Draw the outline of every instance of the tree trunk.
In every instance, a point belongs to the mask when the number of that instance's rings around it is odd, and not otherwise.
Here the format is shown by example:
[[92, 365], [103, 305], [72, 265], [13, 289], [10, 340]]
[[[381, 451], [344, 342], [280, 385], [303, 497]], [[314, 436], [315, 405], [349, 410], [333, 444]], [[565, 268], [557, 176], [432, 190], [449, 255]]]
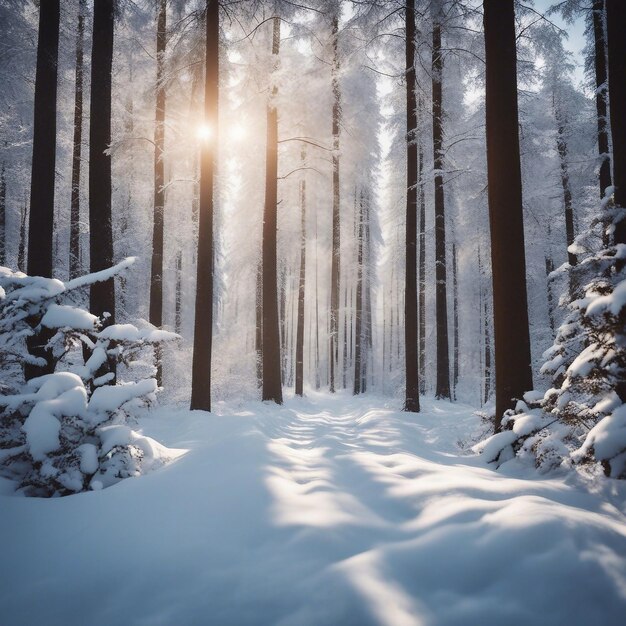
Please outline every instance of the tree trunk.
[[[60, 11], [59, 0], [41, 0], [40, 5], [34, 109], [33, 144], [31, 180], [31, 202], [29, 218], [27, 273], [32, 276], [52, 277], [53, 263], [54, 192], [55, 180], [56, 130], [58, 58]], [[50, 332], [44, 329], [27, 338], [28, 350], [31, 356], [45, 359], [45, 365], [41, 366], [26, 364], [24, 370], [26, 379], [54, 372], [54, 361], [51, 350], [46, 349], [46, 345], [51, 336]], [[36, 327], [40, 320], [32, 319], [32, 326]]]
[[6, 266], [6, 187], [5, 164], [3, 161], [0, 172], [0, 266]]
[[20, 212], [20, 234], [18, 248], [18, 254], [17, 263], [18, 269], [24, 272], [27, 272], [26, 261], [26, 254], [27, 232], [26, 226], [28, 219], [28, 208], [27, 199], [25, 196]]
[[175, 298], [175, 321], [174, 328], [176, 333], [180, 333], [182, 328], [182, 282], [183, 278], [182, 265], [182, 251], [179, 250], [176, 260], [176, 275]]
[[371, 232], [369, 195], [365, 194], [364, 212], [363, 235], [364, 240], [363, 267], [364, 267], [363, 274], [365, 319], [364, 329], [365, 335], [365, 339], [361, 349], [361, 354], [362, 362], [361, 369], [362, 375], [361, 392], [365, 393], [367, 389], [369, 360], [373, 350], [372, 316], [371, 279]]
[[29, 221], [28, 264], [28, 274], [36, 276], [52, 277], [52, 271], [55, 167], [58, 54], [60, 12], [59, 0], [41, 0], [40, 8], [34, 107], [33, 145], [31, 184], [31, 203]]
[[446, 270], [445, 207], [443, 179], [443, 169], [444, 165], [443, 150], [443, 118], [442, 85], [443, 60], [441, 48], [441, 5], [436, 5], [433, 16], [432, 76], [433, 138], [435, 201], [436, 295], [436, 352], [437, 356], [436, 379], [436, 398], [450, 398], [450, 382], [449, 361]]
[[549, 255], [545, 255], [545, 267], [547, 283], [546, 286], [547, 300], [548, 316], [551, 330], [554, 338], [555, 330], [554, 307], [554, 297], [550, 278], [550, 274], [554, 271], [554, 263], [552, 259]]
[[213, 309], [213, 259], [214, 181], [217, 157], [218, 136], [219, 74], [219, 0], [206, 0], [206, 10], [205, 90], [204, 97], [204, 122], [212, 131], [212, 137], [202, 142], [200, 162], [200, 182], [198, 226], [197, 274], [192, 375], [191, 409], [211, 411], [211, 372]]
[[393, 370], [394, 342], [394, 314], [398, 307], [397, 301], [394, 310], [394, 288], [395, 284], [394, 277], [394, 267], [392, 264], [389, 288], [389, 308], [390, 312], [389, 335], [389, 351], [388, 370], [391, 374]]
[[[609, 90], [610, 115], [613, 153], [613, 180], [615, 189], [614, 200], [616, 207], [626, 210], [626, 119], [624, 114], [626, 110], [626, 5], [623, 1], [615, 0], [607, 0], [608, 58]], [[615, 222], [614, 244], [626, 244], [626, 217], [622, 216]], [[626, 381], [623, 377], [616, 385], [616, 391], [622, 403], [626, 403]], [[616, 271], [622, 273], [624, 268], [624, 260], [619, 260], [616, 264]]]
[[[419, 210], [419, 289], [418, 312], [419, 338], [419, 390], [422, 395], [426, 390], [426, 356], [425, 352], [426, 348], [426, 315], [425, 298], [426, 276], [425, 268], [426, 250], [425, 221], [425, 183], [423, 175], [424, 165], [424, 160], [423, 145], [420, 137], [418, 137], [418, 170], [419, 192], [420, 209]], [[417, 107], [421, 110], [423, 104], [420, 97]]]
[[[300, 183], [301, 230], [300, 269], [299, 273], [298, 296], [297, 323], [296, 339], [295, 395], [303, 396], [304, 347], [305, 302], [306, 254], [306, 181], [304, 176]], [[305, 167], [305, 150], [303, 149], [301, 154], [302, 166]]]
[[418, 176], [417, 123], [416, 80], [415, 63], [416, 59], [415, 40], [416, 35], [415, 22], [415, 0], [407, 0], [405, 17], [406, 21], [405, 46], [406, 84], [406, 131], [407, 151], [406, 156], [407, 178], [406, 209], [405, 258], [406, 262], [405, 273], [405, 365], [406, 383], [404, 411], [419, 412], [418, 337], [417, 286], [417, 210]]
[[[157, 21], [156, 46], [156, 60], [157, 64], [156, 83], [156, 102], [154, 136], [154, 196], [152, 249], [149, 320], [155, 327], [160, 328], [163, 322], [163, 264], [164, 242], [164, 185], [165, 181], [164, 172], [164, 141], [166, 94], [165, 86], [163, 82], [166, 50], [167, 0], [159, 0], [159, 7]], [[162, 385], [162, 367], [160, 349], [156, 346], [155, 355], [157, 371], [156, 376], [158, 385]]]
[[86, 8], [86, 0], [79, 0], [76, 48], [74, 118], [71, 189], [70, 214], [70, 238], [69, 275], [70, 279], [76, 278], [81, 272], [80, 227], [80, 190], [82, 143], [83, 106], [83, 67], [84, 45], [84, 24]]
[[486, 65], [486, 114], [488, 193], [491, 237], [496, 379], [496, 400], [495, 431], [500, 430], [503, 413], [508, 409], [532, 387], [532, 377], [527, 302], [522, 193], [518, 125], [516, 48], [514, 5], [513, 0], [484, 0], [484, 18]]
[[483, 404], [487, 403], [491, 394], [492, 376], [491, 351], [491, 331], [490, 333], [491, 321], [489, 315], [488, 299], [485, 297], [483, 300], [484, 309], [483, 310], [484, 337], [484, 399]]
[[283, 261], [279, 274], [279, 326], [280, 348], [281, 374], [281, 380], [286, 382], [287, 372], [287, 360], [288, 346], [286, 313], [287, 301], [287, 288], [286, 283], [287, 272]]
[[459, 377], [459, 312], [458, 289], [458, 271], [457, 250], [456, 243], [453, 243], [452, 248], [453, 278], [453, 373], [452, 396], [454, 400], [458, 400], [457, 393], [457, 389]]
[[607, 122], [607, 67], [605, 33], [605, 0], [593, 0], [593, 11], [594, 59], [596, 95], [597, 128], [598, 138], [598, 148], [600, 160], [599, 181], [601, 198], [603, 198], [607, 188], [612, 185]]
[[339, 127], [341, 111], [340, 104], [338, 41], [338, 23], [339, 17], [336, 11], [332, 18], [332, 44], [333, 50], [332, 73], [332, 88], [333, 98], [332, 121], [333, 148], [332, 161], [332, 186], [333, 190], [332, 207], [331, 297], [330, 312], [329, 375], [330, 373], [329, 389], [331, 393], [335, 393], [335, 369], [338, 364], [338, 323], [340, 288], [340, 199], [339, 164]]
[[[277, 88], [274, 84], [267, 108], [266, 173], [263, 230], [263, 372], [262, 399], [282, 404], [282, 395], [277, 280], [277, 176], [278, 140], [278, 119], [276, 106]], [[280, 44], [280, 17], [274, 16], [273, 21], [272, 56], [277, 67]]]
[[262, 261], [257, 264], [256, 280], [255, 285], [256, 289], [255, 300], [255, 345], [257, 388], [262, 388], [263, 372], [263, 355], [262, 351], [263, 331], [263, 292], [262, 287], [263, 283], [262, 272]]
[[[113, 265], [113, 246], [111, 200], [112, 185], [111, 176], [111, 156], [105, 153], [109, 148], [111, 141], [111, 88], [114, 28], [114, 0], [95, 0], [94, 7], [92, 62], [91, 68], [90, 128], [89, 181], [90, 268], [91, 272], [101, 271]], [[101, 316], [107, 312], [110, 316], [107, 323], [115, 323], [115, 293], [114, 278], [105, 281], [92, 284], [90, 288], [90, 307], [92, 313]]]
[[[626, 209], [626, 61], [626, 4], [621, 0], [606, 0], [608, 41], [608, 64], [610, 115], [613, 155], [613, 181], [615, 189], [614, 196], [615, 206]], [[616, 225], [614, 240], [616, 244], [626, 243], [626, 219], [621, 219]]]
[[354, 370], [354, 380], [353, 393], [356, 395], [361, 393], [362, 371], [361, 367], [363, 335], [362, 327], [363, 281], [363, 194], [361, 193], [359, 208], [357, 235], [357, 274], [356, 291], [355, 314], [355, 347]]
[[344, 283], [343, 290], [344, 296], [343, 319], [343, 335], [342, 366], [342, 388], [346, 390], [347, 386], [348, 351], [348, 278], [346, 274], [344, 277]]
[[[577, 263], [576, 255], [570, 252], [569, 248], [574, 242], [574, 220], [571, 188], [569, 178], [568, 163], [567, 158], [568, 154], [568, 150], [566, 138], [566, 122], [562, 111], [558, 102], [553, 102], [557, 127], [557, 150], [559, 155], [560, 169], [565, 215], [566, 235], [568, 262], [573, 268]], [[570, 284], [570, 292], [574, 286]]]

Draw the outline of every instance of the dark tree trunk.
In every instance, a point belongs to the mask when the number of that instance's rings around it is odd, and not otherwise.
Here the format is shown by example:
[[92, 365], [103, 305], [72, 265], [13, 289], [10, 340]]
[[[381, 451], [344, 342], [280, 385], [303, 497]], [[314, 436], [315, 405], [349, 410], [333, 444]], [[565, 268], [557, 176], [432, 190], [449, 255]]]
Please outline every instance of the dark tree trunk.
[[[111, 94], [114, 27], [114, 0], [94, 0], [93, 42], [91, 71], [89, 178], [90, 269], [91, 273], [100, 271], [113, 266], [113, 248], [111, 198], [112, 187], [111, 174], [111, 156], [105, 153], [111, 144]], [[115, 323], [115, 293], [114, 278], [109, 280], [92, 284], [90, 288], [90, 308], [92, 313], [100, 316], [109, 313], [108, 323]]]
[[566, 234], [568, 262], [571, 266], [577, 265], [577, 259], [575, 255], [569, 251], [569, 247], [574, 243], [574, 217], [568, 167], [568, 150], [566, 136], [566, 122], [559, 103], [554, 103], [555, 116], [557, 123], [557, 150], [559, 155], [560, 169], [565, 215]]
[[527, 302], [522, 193], [518, 125], [516, 49], [514, 0], [484, 0], [484, 19], [486, 62], [486, 110], [488, 193], [491, 236], [496, 378], [496, 403], [495, 430], [500, 430], [503, 413], [508, 409], [532, 387], [532, 377]]
[[75, 92], [72, 167], [70, 213], [70, 236], [69, 275], [70, 279], [76, 278], [81, 272], [80, 227], [80, 189], [82, 146], [83, 104], [83, 67], [84, 45], [84, 24], [86, 8], [86, 0], [79, 0], [75, 69]]
[[480, 388], [480, 400], [481, 406], [487, 403], [490, 397], [492, 381], [491, 344], [491, 320], [489, 316], [488, 295], [483, 285], [484, 270], [481, 257], [481, 251], [479, 246], [478, 251], [478, 274], [479, 296], [479, 318], [480, 330], [482, 339], [481, 354], [482, 376]]
[[354, 382], [353, 393], [356, 395], [361, 393], [362, 371], [362, 354], [363, 332], [362, 328], [363, 304], [363, 194], [361, 193], [359, 209], [357, 235], [357, 276], [356, 291], [355, 314], [355, 347], [354, 370]]
[[[418, 167], [419, 197], [420, 206], [419, 213], [419, 290], [418, 313], [419, 337], [419, 389], [421, 394], [424, 394], [426, 390], [426, 377], [425, 373], [426, 363], [426, 312], [425, 301], [426, 279], [425, 265], [426, 253], [425, 218], [425, 183], [423, 175], [424, 165], [424, 161], [423, 144], [418, 136], [418, 151], [419, 163]], [[421, 97], [417, 106], [421, 109], [422, 105]]]
[[[200, 200], [199, 181], [199, 165], [198, 152], [194, 151], [192, 162], [192, 170], [197, 180], [193, 185], [193, 189], [191, 207], [191, 218], [194, 237], [197, 237], [199, 222], [199, 204]], [[201, 63], [193, 72], [189, 115], [201, 115], [199, 100], [199, 94], [201, 90], [202, 80], [202, 71], [203, 67]], [[193, 263], [196, 264], [195, 254]]]
[[[305, 281], [306, 275], [306, 181], [304, 176], [300, 183], [301, 226], [300, 259], [300, 264], [298, 292], [297, 327], [296, 333], [295, 376], [295, 395], [303, 396], [304, 347], [305, 302], [306, 285]], [[305, 152], [303, 148], [302, 155], [302, 165], [305, 166]]]
[[175, 298], [175, 322], [174, 327], [176, 333], [180, 333], [182, 326], [182, 281], [183, 277], [182, 268], [182, 251], [179, 251], [176, 259], [176, 275]]
[[364, 212], [363, 235], [364, 240], [363, 267], [363, 279], [365, 318], [364, 331], [365, 336], [361, 351], [361, 358], [362, 362], [361, 369], [362, 375], [361, 392], [365, 393], [367, 389], [369, 359], [373, 349], [372, 323], [371, 272], [371, 232], [369, 195], [365, 194]]
[[262, 286], [263, 282], [262, 275], [262, 262], [257, 263], [257, 269], [255, 286], [256, 290], [255, 297], [255, 345], [257, 388], [262, 388], [263, 360], [262, 346], [263, 336], [263, 293]]
[[[418, 180], [417, 115], [415, 57], [416, 53], [415, 46], [416, 29], [415, 24], [415, 0], [408, 0], [406, 6], [405, 60], [406, 70], [406, 130], [407, 152], [406, 160], [407, 174], [405, 252], [406, 265], [405, 276], [405, 363], [406, 385], [404, 411], [415, 412], [420, 411], [419, 398], [418, 350], [417, 274], [417, 206]], [[362, 226], [360, 222], [360, 231], [362, 234]]]
[[453, 277], [453, 382], [452, 388], [453, 394], [453, 399], [457, 401], [457, 389], [459, 377], [459, 313], [458, 290], [458, 272], [457, 251], [456, 244], [453, 242], [452, 249]]
[[217, 155], [218, 137], [219, 69], [219, 0], [206, 0], [206, 30], [204, 116], [204, 122], [212, 131], [212, 138], [204, 141], [201, 148], [198, 229], [197, 274], [192, 375], [191, 409], [211, 411], [211, 369], [213, 314], [213, 257], [214, 181]]
[[435, 272], [436, 286], [436, 350], [437, 357], [436, 378], [436, 398], [450, 398], [450, 384], [447, 305], [446, 247], [445, 230], [445, 205], [443, 181], [443, 169], [444, 165], [443, 150], [443, 117], [442, 84], [443, 60], [441, 46], [441, 7], [435, 9], [433, 28], [432, 68], [433, 146], [435, 176], [434, 180], [435, 190], [435, 236], [436, 268]]
[[[615, 189], [614, 200], [616, 207], [626, 210], [626, 51], [626, 4], [619, 0], [607, 0], [608, 58], [609, 90], [610, 114], [613, 154], [613, 180]], [[614, 238], [614, 244], [626, 244], [626, 217], [622, 216], [615, 225]], [[626, 403], [626, 380], [622, 379], [616, 384], [616, 391], [622, 403]], [[623, 272], [624, 262], [621, 260], [616, 263], [616, 272]]]
[[281, 379], [286, 382], [287, 374], [287, 360], [288, 346], [287, 323], [286, 315], [287, 301], [287, 288], [286, 284], [287, 278], [287, 272], [283, 261], [279, 274], [279, 326], [280, 344], [281, 366]]
[[[277, 280], [277, 171], [278, 149], [278, 118], [276, 106], [277, 88], [274, 87], [267, 108], [266, 171], [263, 231], [263, 350], [263, 374], [262, 399], [282, 404], [282, 395]], [[272, 55], [277, 63], [280, 46], [280, 17], [273, 17]]]
[[6, 266], [6, 185], [5, 164], [3, 161], [0, 172], [0, 266]]
[[[31, 202], [29, 218], [28, 247], [28, 275], [51, 277], [53, 269], [53, 241], [55, 166], [58, 56], [60, 12], [59, 0], [41, 0], [40, 7], [34, 106], [33, 148], [32, 157], [31, 184]], [[24, 373], [27, 380], [54, 371], [54, 361], [51, 350], [46, 349], [46, 345], [51, 336], [50, 332], [45, 329], [27, 338], [27, 347], [32, 356], [44, 359], [46, 365], [38, 366], [25, 364]], [[33, 328], [38, 324], [39, 319], [32, 319]]]
[[554, 299], [550, 275], [554, 270], [554, 263], [552, 259], [549, 255], [545, 255], [545, 267], [547, 284], [546, 285], [547, 300], [548, 314], [550, 326], [553, 336], [555, 332], [554, 305]]
[[[613, 154], [613, 181], [615, 189], [614, 200], [617, 207], [626, 208], [626, 56], [626, 4], [621, 0], [606, 0], [608, 41], [608, 62], [610, 117]], [[614, 238], [615, 243], [626, 243], [626, 219], [622, 219], [616, 226]]]
[[52, 277], [55, 165], [58, 55], [60, 13], [59, 0], [41, 0], [40, 7], [36, 78], [35, 87], [33, 145], [31, 183], [31, 203], [29, 221], [28, 262], [28, 274], [36, 276]]
[[484, 347], [484, 398], [483, 402], [485, 405], [488, 401], [491, 393], [492, 379], [491, 348], [491, 320], [489, 314], [488, 298], [484, 297], [483, 301]]
[[596, 96], [597, 127], [598, 137], [598, 148], [600, 159], [599, 181], [601, 198], [603, 197], [607, 188], [612, 185], [607, 122], [607, 68], [605, 32], [605, 0], [593, 0], [593, 12], [594, 56]]
[[344, 294], [343, 333], [342, 369], [342, 388], [347, 389], [347, 379], [348, 357], [348, 289], [347, 282], [348, 284], [347, 276], [345, 276], [343, 290]]
[[[164, 185], [165, 181], [164, 172], [164, 141], [166, 94], [164, 79], [166, 44], [167, 14], [167, 0], [159, 0], [159, 7], [157, 20], [156, 53], [157, 68], [156, 81], [156, 101], [154, 139], [154, 195], [152, 251], [150, 293], [149, 322], [159, 329], [163, 322], [163, 264], [164, 242]], [[154, 349], [157, 369], [156, 377], [158, 385], [162, 385], [162, 367], [160, 351], [158, 347]]]
[[28, 219], [28, 206], [26, 197], [25, 196], [20, 212], [20, 234], [18, 248], [18, 254], [17, 263], [18, 269], [24, 272], [27, 272], [26, 261], [27, 228], [26, 227]]
[[319, 329], [319, 303], [318, 280], [318, 236], [317, 213], [315, 213], [315, 389], [319, 390], [321, 386], [320, 365], [320, 352]]
[[338, 41], [338, 25], [339, 17], [336, 11], [332, 18], [332, 44], [333, 50], [332, 73], [332, 88], [333, 98], [332, 121], [333, 148], [332, 161], [332, 187], [333, 191], [332, 206], [332, 241], [330, 323], [329, 366], [329, 386], [331, 394], [335, 392], [335, 370], [338, 363], [338, 344], [340, 281], [340, 199], [339, 164], [339, 128], [341, 111], [340, 104]]
[[[386, 372], [391, 373], [392, 369], [393, 355], [393, 324], [394, 320], [393, 301], [393, 289], [391, 281], [390, 283], [388, 293], [388, 309], [387, 307], [388, 315], [388, 354]], [[392, 276], [393, 274], [393, 267], [392, 269]]]

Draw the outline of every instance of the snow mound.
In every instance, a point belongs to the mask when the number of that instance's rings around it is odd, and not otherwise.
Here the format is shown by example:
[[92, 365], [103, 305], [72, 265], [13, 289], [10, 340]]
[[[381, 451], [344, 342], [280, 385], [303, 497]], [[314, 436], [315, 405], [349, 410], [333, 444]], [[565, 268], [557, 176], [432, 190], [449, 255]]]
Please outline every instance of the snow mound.
[[[422, 414], [408, 414], [371, 396], [355, 400], [340, 393], [331, 399], [311, 392], [308, 400], [287, 400], [283, 407], [253, 403], [238, 407], [216, 406], [216, 414], [162, 409], [142, 419], [139, 432], [107, 425], [99, 430], [105, 449], [130, 441], [145, 450], [151, 438], [188, 452], [159, 471], [106, 489], [61, 499], [12, 498], [0, 495], [0, 599], [3, 624], [62, 626], [126, 624], [252, 626], [465, 626], [469, 624], [567, 626], [621, 626], [626, 609], [626, 487], [622, 481], [583, 482], [575, 473], [547, 480], [513, 458], [496, 473], [480, 455], [460, 452], [457, 441], [480, 426], [469, 407], [424, 399]], [[93, 449], [81, 448], [81, 463], [93, 463]]]

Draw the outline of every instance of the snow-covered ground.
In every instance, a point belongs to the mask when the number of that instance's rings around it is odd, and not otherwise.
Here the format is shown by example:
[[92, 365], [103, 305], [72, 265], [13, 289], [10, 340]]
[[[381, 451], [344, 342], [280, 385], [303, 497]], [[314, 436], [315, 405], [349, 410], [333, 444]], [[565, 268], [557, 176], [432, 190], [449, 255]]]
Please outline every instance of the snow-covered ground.
[[256, 404], [217, 406], [215, 415], [163, 408], [142, 419], [141, 431], [171, 448], [188, 450], [168, 466], [142, 477], [123, 481], [108, 489], [56, 499], [19, 498], [8, 494], [10, 485], [4, 482], [0, 503], [0, 622], [5, 626], [229, 625], [332, 626], [503, 625], [624, 625], [626, 610], [626, 484], [611, 480], [585, 481], [576, 475], [543, 478], [513, 462], [498, 472], [457, 444], [481, 428], [470, 407], [426, 400], [421, 415], [404, 414], [381, 398], [312, 395], [307, 400], [288, 400], [284, 407]]

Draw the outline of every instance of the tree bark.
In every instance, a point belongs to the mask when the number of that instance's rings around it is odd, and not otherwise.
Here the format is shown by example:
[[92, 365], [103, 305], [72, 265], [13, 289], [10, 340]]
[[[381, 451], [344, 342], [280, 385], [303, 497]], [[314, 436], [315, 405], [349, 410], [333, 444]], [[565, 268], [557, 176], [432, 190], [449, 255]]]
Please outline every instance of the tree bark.
[[80, 227], [80, 189], [82, 146], [83, 104], [83, 68], [84, 46], [84, 24], [86, 8], [86, 0], [79, 0], [76, 47], [75, 78], [74, 117], [71, 190], [70, 213], [70, 238], [69, 275], [70, 279], [76, 278], [81, 272]]
[[[154, 197], [152, 250], [150, 292], [149, 322], [159, 329], [163, 323], [163, 265], [164, 243], [164, 211], [165, 197], [164, 186], [165, 182], [164, 171], [164, 141], [166, 94], [165, 86], [163, 81], [164, 77], [166, 46], [167, 12], [167, 0], [159, 0], [159, 7], [157, 21], [156, 46], [156, 60], [157, 64], [156, 83], [156, 102], [154, 136]], [[156, 346], [155, 355], [157, 371], [156, 376], [158, 385], [162, 385], [162, 367], [160, 349]]]
[[369, 362], [373, 349], [372, 317], [371, 278], [372, 261], [371, 252], [371, 210], [369, 198], [369, 194], [365, 193], [363, 228], [364, 249], [363, 256], [363, 282], [365, 318], [364, 329], [364, 341], [361, 350], [361, 370], [362, 374], [361, 393], [367, 392], [368, 380]]
[[435, 236], [436, 268], [435, 272], [436, 284], [436, 352], [437, 356], [436, 377], [436, 398], [450, 398], [450, 384], [448, 330], [447, 298], [446, 247], [445, 216], [445, 205], [443, 181], [444, 158], [443, 153], [443, 104], [442, 83], [443, 61], [441, 46], [441, 7], [438, 3], [434, 10], [432, 58], [432, 96], [433, 118], [433, 140], [435, 200]]
[[332, 239], [330, 323], [329, 362], [329, 389], [331, 393], [335, 393], [335, 370], [338, 365], [338, 338], [340, 283], [340, 189], [339, 166], [339, 127], [341, 111], [340, 104], [338, 40], [338, 13], [335, 11], [332, 17], [332, 46], [333, 50], [332, 73], [332, 89], [333, 97], [332, 120], [333, 151], [332, 156], [332, 187], [333, 191], [332, 206]]
[[319, 390], [321, 386], [320, 363], [320, 352], [319, 329], [319, 302], [318, 279], [318, 232], [317, 213], [315, 213], [315, 389]]
[[212, 138], [204, 141], [201, 148], [200, 167], [200, 181], [198, 225], [197, 274], [192, 372], [191, 409], [211, 411], [211, 372], [214, 280], [213, 273], [213, 263], [214, 179], [217, 160], [218, 138], [219, 80], [219, 0], [206, 0], [206, 31], [204, 113], [204, 122], [212, 131]]
[[354, 370], [354, 378], [353, 395], [361, 394], [362, 370], [361, 364], [362, 354], [363, 332], [362, 328], [363, 300], [363, 194], [361, 193], [359, 208], [357, 234], [357, 276], [356, 291], [355, 314], [355, 347]]
[[[34, 117], [31, 183], [31, 201], [29, 219], [27, 273], [32, 276], [52, 277], [53, 263], [54, 193], [55, 177], [56, 133], [58, 55], [60, 12], [59, 0], [41, 0], [40, 5], [36, 75], [34, 103]], [[27, 338], [28, 351], [32, 356], [44, 359], [45, 364], [41, 366], [26, 364], [24, 368], [26, 380], [55, 371], [52, 351], [45, 347], [52, 334], [44, 328], [35, 334]], [[32, 319], [33, 328], [39, 323], [39, 319]]]
[[[626, 209], [626, 59], [626, 4], [620, 0], [606, 0], [608, 43], [608, 62], [610, 117], [613, 154], [613, 181], [615, 189], [614, 196], [615, 206]], [[617, 222], [614, 237], [614, 243], [626, 243], [626, 218]]]
[[[304, 176], [300, 182], [301, 231], [300, 254], [300, 265], [298, 291], [297, 326], [296, 335], [296, 352], [295, 359], [296, 363], [295, 372], [295, 395], [303, 396], [304, 349], [305, 300], [306, 286], [306, 181]], [[301, 155], [302, 166], [305, 167], [306, 153], [304, 148]]]
[[[576, 255], [570, 252], [569, 248], [574, 242], [574, 217], [568, 167], [568, 150], [566, 136], [566, 120], [558, 102], [554, 99], [554, 108], [557, 125], [557, 150], [559, 155], [561, 184], [562, 185], [565, 216], [567, 250], [568, 262], [573, 268], [577, 263]], [[574, 286], [570, 283], [570, 292]]]
[[287, 271], [283, 260], [279, 273], [278, 289], [279, 299], [279, 327], [280, 349], [281, 373], [281, 380], [286, 382], [287, 376], [288, 335], [287, 332]]
[[457, 389], [459, 377], [459, 312], [458, 289], [458, 273], [457, 250], [456, 243], [453, 243], [452, 248], [453, 278], [453, 365], [452, 396], [454, 400], [458, 400], [457, 393]]
[[[274, 84], [267, 109], [266, 170], [262, 257], [263, 259], [263, 350], [263, 372], [262, 399], [282, 404], [282, 394], [277, 282], [277, 170], [278, 148], [278, 118], [276, 105], [277, 88]], [[273, 23], [272, 54], [277, 65], [280, 46], [280, 17], [274, 16]]]
[[28, 274], [36, 276], [52, 277], [55, 166], [58, 57], [60, 11], [59, 0], [41, 0], [40, 5], [34, 108], [34, 119], [31, 188], [31, 200], [29, 224], [28, 265]]
[[17, 263], [18, 269], [24, 272], [27, 272], [26, 261], [26, 254], [27, 232], [26, 226], [28, 219], [28, 207], [26, 196], [20, 210], [20, 232], [18, 248], [18, 254]]
[[[614, 203], [618, 209], [626, 209], [626, 119], [625, 115], [626, 107], [626, 4], [619, 0], [606, 0], [607, 20], [609, 92], [610, 114], [613, 154]], [[614, 244], [626, 244], [626, 217], [622, 216], [615, 219]], [[623, 378], [617, 382], [616, 391], [622, 403], [626, 403], [626, 380]], [[617, 272], [623, 272], [624, 266], [624, 260], [618, 260], [615, 268]]]
[[262, 350], [263, 334], [263, 290], [262, 263], [260, 260], [257, 267], [255, 287], [256, 291], [255, 296], [255, 344], [256, 366], [257, 387], [262, 388], [263, 372], [263, 354]]
[[[419, 213], [419, 289], [418, 312], [419, 338], [419, 390], [422, 395], [426, 390], [426, 313], [425, 301], [426, 279], [425, 263], [426, 255], [425, 216], [425, 203], [424, 158], [423, 145], [420, 137], [418, 137], [418, 165], [419, 199], [420, 204]], [[421, 97], [418, 102], [418, 108], [420, 112], [423, 105]]]
[[416, 31], [415, 26], [415, 0], [407, 0], [405, 16], [406, 22], [405, 44], [406, 66], [406, 130], [407, 152], [406, 158], [407, 178], [406, 208], [405, 257], [405, 367], [406, 383], [404, 411], [419, 412], [418, 333], [417, 289], [417, 204], [418, 180], [417, 115], [415, 57], [416, 53], [415, 46]]
[[554, 297], [550, 278], [550, 274], [554, 271], [554, 263], [551, 257], [546, 254], [545, 259], [545, 267], [547, 284], [546, 285], [547, 304], [548, 310], [548, 315], [550, 326], [553, 335], [554, 337], [555, 331], [554, 306]]
[[[105, 153], [109, 148], [111, 141], [111, 99], [114, 26], [114, 0], [95, 0], [94, 7], [92, 62], [91, 68], [89, 180], [90, 269], [91, 273], [100, 271], [113, 266], [113, 245], [111, 199], [112, 188], [110, 155]], [[105, 281], [92, 284], [90, 288], [90, 308], [92, 313], [99, 316], [108, 315], [108, 323], [115, 323], [115, 293], [114, 278]]]
[[6, 183], [5, 164], [3, 161], [0, 171], [0, 266], [6, 266]]
[[486, 115], [488, 194], [491, 237], [496, 381], [496, 401], [495, 430], [499, 432], [503, 415], [526, 390], [532, 389], [532, 377], [527, 302], [522, 193], [518, 123], [516, 49], [514, 0], [484, 0], [484, 18], [486, 65]]
[[486, 404], [489, 400], [491, 391], [492, 381], [491, 345], [491, 337], [489, 311], [488, 300], [485, 296], [483, 299], [484, 350], [484, 399], [483, 403]]
[[176, 333], [180, 333], [182, 326], [182, 282], [183, 278], [182, 265], [182, 251], [179, 250], [176, 260], [176, 275], [175, 298], [175, 321], [174, 328]]
[[612, 185], [607, 122], [607, 66], [605, 32], [605, 0], [593, 0], [592, 15], [594, 42], [594, 59], [596, 94], [597, 131], [598, 137], [598, 148], [600, 160], [599, 181], [601, 198], [603, 198], [607, 188]]

